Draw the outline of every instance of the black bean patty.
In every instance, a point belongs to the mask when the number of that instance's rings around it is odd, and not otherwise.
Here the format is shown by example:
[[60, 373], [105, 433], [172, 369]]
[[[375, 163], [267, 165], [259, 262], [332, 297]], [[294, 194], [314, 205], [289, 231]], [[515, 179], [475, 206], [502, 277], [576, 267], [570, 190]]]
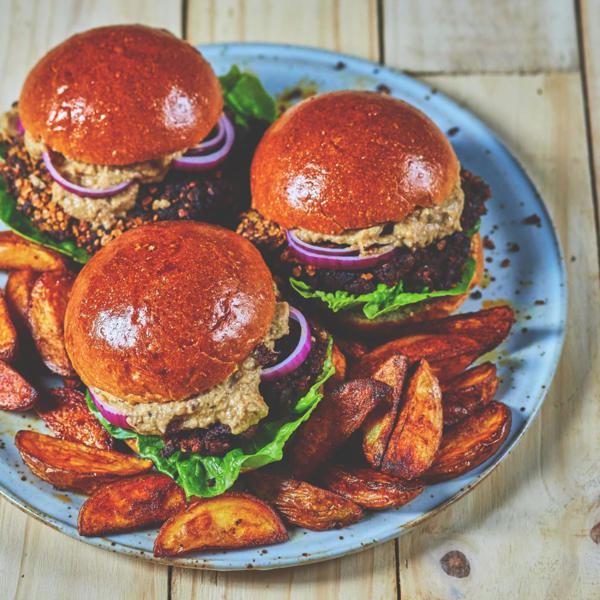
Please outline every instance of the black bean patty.
[[[311, 331], [312, 346], [310, 353], [300, 367], [282, 378], [271, 382], [262, 382], [259, 389], [269, 408], [269, 417], [277, 417], [286, 413], [300, 398], [304, 396], [322, 373], [328, 346], [328, 333], [321, 329], [312, 326]], [[176, 421], [168, 429], [163, 439], [165, 446], [162, 452], [164, 456], [168, 457], [178, 450], [213, 456], [221, 456], [239, 445], [245, 439], [252, 437], [256, 430], [256, 424], [238, 436], [232, 435], [230, 426], [218, 423], [206, 428], [199, 428], [188, 430], [178, 430]], [[291, 352], [297, 341], [299, 332], [292, 330], [291, 334], [277, 341], [273, 351], [261, 344], [257, 349], [257, 358], [262, 367], [266, 367], [276, 364]]]
[[254, 121], [248, 130], [236, 126], [236, 138], [230, 155], [217, 169], [201, 172], [188, 172], [171, 169], [161, 183], [141, 185], [135, 205], [124, 217], [117, 218], [114, 224], [108, 229], [75, 218], [67, 214], [57, 202], [52, 199], [51, 190], [52, 180], [42, 161], [33, 162], [25, 149], [21, 135], [15, 138], [9, 146], [5, 164], [0, 163], [0, 174], [6, 182], [8, 190], [17, 200], [17, 208], [39, 229], [58, 241], [71, 240], [81, 247], [93, 253], [123, 232], [144, 223], [165, 220], [189, 219], [217, 223], [233, 229], [237, 223], [239, 213], [248, 208], [250, 200], [249, 183], [249, 167], [254, 150], [266, 127], [266, 123]]
[[426, 288], [430, 290], [445, 290], [460, 281], [465, 261], [469, 256], [471, 239], [466, 233], [474, 227], [481, 216], [486, 213], [485, 202], [490, 196], [489, 187], [478, 177], [463, 169], [461, 173], [461, 182], [465, 195], [465, 200], [461, 221], [462, 230], [415, 251], [399, 247], [387, 261], [367, 270], [349, 271], [326, 269], [304, 264], [288, 249], [284, 231], [274, 223], [265, 219], [256, 211], [250, 211], [244, 214], [237, 231], [256, 245], [276, 272], [287, 277], [291, 276], [305, 282], [313, 288], [329, 292], [341, 290], [357, 295], [373, 292], [380, 283], [392, 286], [403, 280], [404, 290], [410, 292], [419, 292]]

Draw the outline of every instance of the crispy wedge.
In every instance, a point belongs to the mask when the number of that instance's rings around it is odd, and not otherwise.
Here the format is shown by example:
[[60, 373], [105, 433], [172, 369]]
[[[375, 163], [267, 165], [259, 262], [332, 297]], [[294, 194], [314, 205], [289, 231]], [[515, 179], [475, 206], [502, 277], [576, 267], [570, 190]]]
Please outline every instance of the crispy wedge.
[[4, 296], [0, 291], [0, 360], [8, 363], [12, 363], [16, 356], [18, 348], [18, 341], [17, 332], [10, 315], [9, 310]]
[[276, 509], [285, 519], [289, 524], [318, 531], [344, 527], [357, 522], [362, 518], [363, 512], [358, 504], [340, 495], [299, 480], [283, 478], [264, 473], [254, 472], [247, 479], [252, 491]]
[[122, 478], [140, 474], [149, 471], [153, 465], [151, 461], [113, 451], [108, 451], [90, 447], [80, 443], [61, 440], [39, 433], [27, 430], [20, 430], [15, 437], [15, 444], [25, 462], [35, 475], [48, 482], [58, 489], [75, 491], [90, 494], [106, 483]]
[[281, 520], [269, 505], [249, 494], [233, 493], [226, 493], [219, 496], [194, 501], [181, 511], [168, 519], [160, 529], [154, 544], [154, 555], [158, 557], [177, 556], [188, 552], [215, 549], [220, 550], [242, 548], [286, 542], [289, 536]]
[[358, 372], [373, 372], [392, 355], [399, 354], [405, 355], [410, 362], [427, 359], [433, 373], [442, 381], [450, 380], [457, 376], [483, 353], [483, 346], [477, 341], [468, 337], [451, 334], [438, 335], [432, 334], [422, 334], [400, 338], [389, 342], [373, 350], [362, 357], [355, 367]]
[[21, 269], [10, 273], [5, 288], [6, 301], [10, 313], [15, 323], [20, 330], [27, 330], [29, 319], [29, 304], [31, 295], [31, 291], [39, 274], [30, 269]]
[[83, 503], [78, 516], [78, 531], [81, 536], [100, 536], [140, 529], [152, 525], [161, 524], [185, 506], [185, 492], [168, 476], [156, 473], [149, 473], [109, 483], [101, 487]]
[[82, 443], [88, 446], [110, 451], [114, 445], [114, 439], [100, 423], [90, 412], [85, 401], [84, 394], [78, 390], [61, 388], [48, 391], [36, 405], [36, 411], [43, 420], [48, 428], [60, 439]]
[[396, 354], [391, 356], [374, 371], [366, 371], [355, 368], [352, 373], [353, 377], [369, 377], [387, 384], [392, 388], [392, 392], [387, 398], [388, 402], [383, 402], [368, 415], [362, 427], [363, 435], [362, 445], [364, 454], [368, 462], [374, 467], [379, 468], [397, 418], [400, 403], [408, 364], [406, 357]]
[[0, 269], [5, 270], [31, 269], [35, 271], [52, 271], [65, 269], [65, 264], [59, 253], [29, 241], [9, 231], [4, 231], [0, 233]]
[[407, 324], [403, 335], [428, 333], [439, 334], [453, 334], [468, 337], [476, 340], [481, 344], [481, 354], [489, 351], [497, 346], [507, 337], [514, 322], [514, 310], [509, 306], [500, 306], [475, 312], [458, 314], [446, 318]]
[[495, 364], [487, 362], [464, 372], [442, 387], [442, 401], [445, 427], [452, 425], [462, 420], [491, 401], [498, 388], [498, 381]]
[[441, 390], [438, 382], [426, 360], [421, 360], [409, 381], [404, 398], [404, 404], [388, 443], [381, 465], [381, 470], [388, 475], [409, 480], [418, 477], [430, 467], [438, 450], [442, 438], [443, 422], [443, 415], [441, 401]]
[[429, 482], [438, 482], [458, 477], [478, 466], [494, 454], [502, 444], [510, 432], [511, 422], [511, 412], [507, 405], [493, 400], [489, 404], [445, 432], [442, 441], [439, 451], [429, 470], [423, 476]]
[[347, 382], [339, 386], [323, 398], [310, 417], [298, 430], [290, 453], [293, 477], [300, 479], [305, 479], [357, 430], [371, 411], [391, 393], [390, 387], [384, 383], [369, 379], [355, 379]]
[[337, 465], [328, 467], [321, 476], [320, 480], [326, 488], [346, 498], [367, 509], [378, 510], [403, 506], [419, 495], [423, 491], [424, 487], [422, 483], [415, 481], [408, 481], [391, 477], [374, 469], [359, 467]]
[[64, 319], [66, 307], [75, 274], [65, 271], [43, 273], [36, 281], [31, 292], [29, 311], [29, 320], [33, 339], [45, 365], [52, 371], [63, 376], [72, 376], [76, 374], [67, 355], [64, 342]]
[[332, 349], [332, 362], [335, 368], [335, 372], [331, 378], [326, 382], [325, 386], [328, 390], [332, 389], [343, 382], [346, 378], [346, 361], [345, 357], [336, 344], [333, 344]]
[[35, 404], [39, 396], [38, 391], [24, 378], [19, 373], [6, 363], [0, 361], [0, 409], [11, 411], [25, 411], [31, 409]]

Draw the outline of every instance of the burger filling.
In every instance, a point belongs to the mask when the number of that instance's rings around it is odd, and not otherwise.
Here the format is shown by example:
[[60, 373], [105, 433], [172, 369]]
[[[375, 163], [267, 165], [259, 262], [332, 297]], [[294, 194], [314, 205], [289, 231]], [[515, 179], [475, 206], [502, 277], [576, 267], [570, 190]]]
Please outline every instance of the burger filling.
[[[380, 252], [393, 247], [384, 259], [367, 268], [360, 269], [328, 268], [312, 264], [300, 257], [289, 247], [285, 231], [274, 222], [266, 220], [257, 211], [250, 211], [243, 216], [237, 231], [260, 249], [276, 271], [287, 277], [291, 287], [304, 298], [327, 305], [333, 311], [359, 309], [369, 319], [439, 296], [466, 293], [475, 269], [475, 262], [470, 256], [472, 236], [478, 228], [480, 217], [486, 212], [485, 202], [490, 196], [489, 188], [483, 181], [466, 170], [461, 170], [460, 181], [449, 197], [437, 208], [418, 208], [406, 219], [400, 223], [387, 223], [363, 230], [350, 232], [345, 242], [358, 250], [358, 256]], [[340, 244], [343, 236], [322, 236], [320, 241], [329, 245], [335, 241]], [[301, 230], [293, 230], [297, 237], [303, 241], [309, 241]], [[375, 229], [380, 233], [379, 237], [373, 237]], [[315, 236], [309, 243], [317, 242]]]
[[163, 435], [169, 430], [204, 428], [216, 423], [226, 426], [231, 434], [236, 435], [242, 433], [268, 415], [269, 409], [259, 390], [262, 370], [261, 359], [267, 350], [271, 352], [275, 349], [275, 341], [289, 333], [289, 305], [284, 302], [278, 302], [270, 329], [263, 343], [248, 356], [226, 380], [197, 395], [182, 401], [155, 403], [131, 404], [96, 388], [92, 388], [92, 392], [103, 402], [125, 416], [133, 429], [144, 435]]

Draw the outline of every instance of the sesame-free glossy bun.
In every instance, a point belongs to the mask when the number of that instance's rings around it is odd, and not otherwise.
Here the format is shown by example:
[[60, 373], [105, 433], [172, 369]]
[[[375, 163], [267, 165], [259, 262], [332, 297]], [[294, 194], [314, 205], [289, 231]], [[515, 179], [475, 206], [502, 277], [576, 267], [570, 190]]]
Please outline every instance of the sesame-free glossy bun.
[[223, 106], [220, 84], [210, 65], [194, 47], [164, 30], [138, 25], [122, 25], [97, 28], [72, 36], [48, 52], [30, 71], [22, 88], [18, 107], [23, 127], [36, 139], [69, 158], [89, 163], [111, 165], [122, 165], [152, 160], [191, 147], [205, 138], [217, 121]]
[[245, 239], [230, 231], [216, 226], [188, 221], [175, 221], [147, 225], [128, 231], [99, 251], [83, 268], [73, 286], [65, 317], [65, 344], [74, 367], [86, 385], [98, 388], [131, 403], [183, 400], [210, 388], [228, 377], [266, 336], [274, 315], [275, 299], [271, 274], [257, 250]]
[[[330, 327], [344, 334], [355, 336], [362, 339], [383, 341], [395, 338], [402, 334], [410, 324], [442, 318], [454, 313], [468, 297], [468, 292], [454, 296], [446, 296], [418, 303], [410, 306], [410, 310], [403, 309], [369, 320], [360, 310], [346, 311], [341, 311], [335, 314], [331, 313], [328, 318], [335, 324]], [[476, 261], [476, 268], [469, 286], [469, 291], [479, 284], [484, 272], [484, 264], [483, 245], [479, 232], [472, 237], [470, 255]]]
[[286, 228], [299, 228], [327, 234], [339, 234], [348, 229], [364, 228], [389, 221], [401, 221], [416, 208], [439, 204], [449, 195], [459, 176], [459, 163], [450, 143], [440, 130], [428, 117], [411, 105], [387, 95], [364, 91], [337, 91], [311, 97], [288, 110], [267, 130], [255, 153], [251, 173], [253, 207], [265, 217]]

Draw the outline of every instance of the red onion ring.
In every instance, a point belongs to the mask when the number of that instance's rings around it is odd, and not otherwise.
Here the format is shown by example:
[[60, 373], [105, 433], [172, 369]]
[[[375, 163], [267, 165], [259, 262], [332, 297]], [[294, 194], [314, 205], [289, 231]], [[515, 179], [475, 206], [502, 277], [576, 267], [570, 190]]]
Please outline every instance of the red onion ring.
[[281, 378], [297, 369], [305, 360], [310, 352], [312, 345], [310, 332], [310, 328], [306, 319], [302, 313], [294, 307], [290, 307], [290, 318], [296, 321], [300, 326], [300, 334], [298, 343], [292, 352], [281, 362], [271, 367], [262, 370], [261, 377], [262, 381], [272, 381]]
[[395, 247], [376, 254], [365, 256], [360, 256], [326, 255], [314, 251], [308, 250], [296, 243], [296, 241], [288, 235], [288, 241], [289, 247], [297, 258], [304, 263], [317, 267], [335, 270], [362, 270], [376, 265], [384, 261], [391, 256], [395, 251]]
[[17, 130], [19, 135], [24, 135], [25, 131], [25, 130], [19, 117], [17, 117]]
[[290, 246], [294, 245], [307, 251], [319, 254], [335, 256], [352, 255], [358, 254], [358, 251], [352, 248], [342, 247], [331, 248], [308, 243], [301, 240], [297, 236], [292, 230], [287, 230], [286, 233], [287, 239]]
[[221, 122], [224, 132], [224, 141], [222, 147], [208, 154], [191, 156], [184, 155], [179, 158], [174, 160], [172, 164], [176, 169], [189, 171], [208, 170], [213, 168], [224, 160], [227, 156], [232, 148], [235, 136], [234, 127], [227, 117], [223, 114]]
[[128, 423], [125, 416], [115, 410], [107, 404], [103, 402], [88, 388], [91, 398], [101, 414], [108, 422], [118, 427], [126, 429], [133, 429]]
[[133, 183], [133, 179], [105, 189], [93, 189], [78, 185], [70, 182], [62, 176], [53, 164], [49, 152], [43, 152], [42, 156], [44, 164], [51, 176], [61, 187], [70, 192], [79, 196], [94, 198], [107, 197], [115, 195], [123, 191]]
[[189, 149], [185, 154], [186, 156], [191, 155], [196, 155], [216, 147], [222, 142], [225, 137], [225, 128], [224, 123], [228, 118], [222, 113], [217, 123], [217, 131], [214, 137], [207, 140], [204, 140], [196, 146]]

